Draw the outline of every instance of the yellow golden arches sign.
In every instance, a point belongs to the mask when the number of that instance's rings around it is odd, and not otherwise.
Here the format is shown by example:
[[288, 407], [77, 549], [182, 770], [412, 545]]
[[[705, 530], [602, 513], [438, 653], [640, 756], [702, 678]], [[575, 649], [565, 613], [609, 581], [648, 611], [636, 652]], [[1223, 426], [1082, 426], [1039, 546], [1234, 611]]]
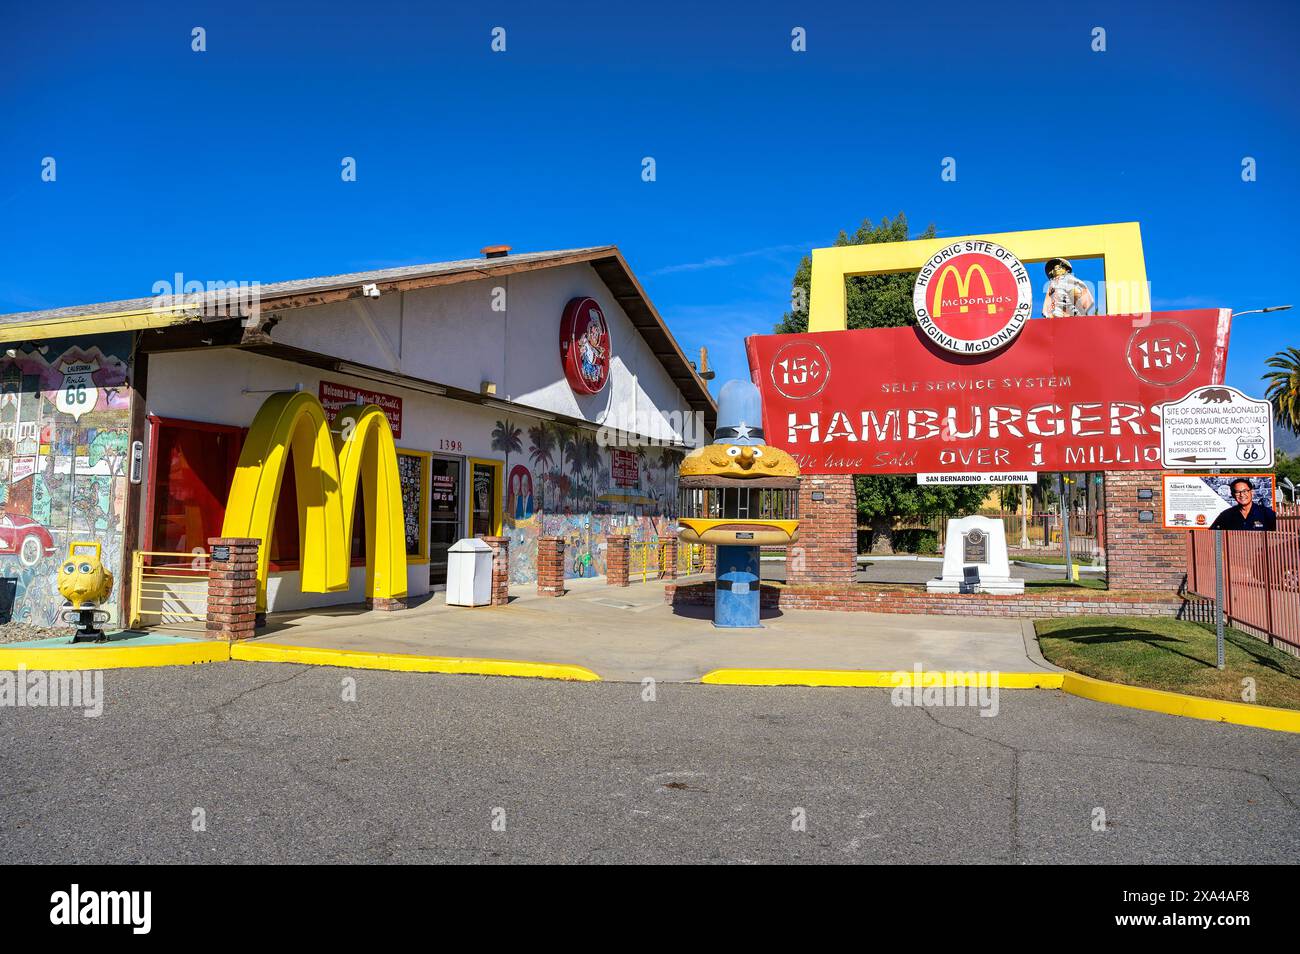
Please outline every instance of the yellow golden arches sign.
[[288, 455], [292, 449], [299, 514], [301, 585], [302, 592], [334, 592], [348, 589], [352, 524], [359, 489], [363, 494], [367, 532], [366, 597], [392, 599], [407, 594], [406, 558], [401, 491], [393, 439], [385, 414], [374, 405], [344, 407], [336, 414], [333, 431], [317, 398], [306, 392], [283, 392], [270, 396], [258, 411], [243, 446], [228, 499], [222, 536], [259, 538], [258, 609], [265, 610], [270, 540]]
[[1150, 311], [1150, 299], [1139, 223], [1118, 223], [862, 245], [852, 245], [813, 249], [809, 307], [809, 332], [844, 330], [847, 326], [845, 279], [851, 276], [918, 271], [934, 254], [953, 243], [968, 240], [982, 240], [1001, 245], [1027, 265], [1058, 257], [1073, 259], [1102, 258], [1106, 285], [1105, 314], [1136, 314]]
[[[965, 276], [960, 275], [956, 267], [950, 264], [943, 269], [936, 284], [934, 312], [935, 317], [941, 316], [943, 305], [943, 293], [949, 273], [956, 279], [958, 299], [962, 302], [959, 309], [960, 313], [968, 313], [970, 305], [964, 301], [968, 297], [972, 276], [977, 273], [982, 280], [985, 294], [988, 298], [993, 295], [993, 288], [987, 273], [981, 264], [973, 264], [967, 270]], [[996, 312], [996, 305], [991, 300], [987, 306], [988, 315]]]

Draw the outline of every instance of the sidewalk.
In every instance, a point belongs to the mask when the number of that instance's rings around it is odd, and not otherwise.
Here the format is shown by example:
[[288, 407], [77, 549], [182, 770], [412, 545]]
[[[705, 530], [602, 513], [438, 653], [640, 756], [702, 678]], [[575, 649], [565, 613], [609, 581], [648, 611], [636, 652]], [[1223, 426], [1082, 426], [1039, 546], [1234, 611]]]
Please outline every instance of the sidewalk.
[[357, 607], [338, 607], [312, 613], [273, 614], [258, 639], [252, 643], [368, 652], [517, 660], [585, 666], [605, 680], [638, 682], [647, 676], [663, 681], [692, 681], [721, 668], [898, 670], [1027, 672], [1056, 670], [1039, 656], [1036, 643], [1020, 620], [791, 610], [764, 615], [762, 630], [715, 630], [709, 608], [673, 609], [664, 602], [662, 584], [652, 581], [618, 589], [593, 580], [573, 582], [563, 598], [538, 597], [531, 586], [517, 586], [507, 607], [449, 608], [440, 593], [418, 606], [398, 613], [366, 612]]

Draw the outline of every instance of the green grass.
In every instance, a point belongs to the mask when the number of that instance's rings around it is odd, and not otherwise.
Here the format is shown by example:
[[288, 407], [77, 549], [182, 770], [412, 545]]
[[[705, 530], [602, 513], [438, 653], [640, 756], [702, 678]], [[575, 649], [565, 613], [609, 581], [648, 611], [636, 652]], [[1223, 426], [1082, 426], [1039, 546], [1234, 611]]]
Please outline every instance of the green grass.
[[[1010, 557], [1014, 561], [1018, 560], [1023, 562], [1055, 565], [1064, 567], [1065, 561], [1063, 556], [1051, 554], [1037, 555], [1025, 555], [1021, 553]], [[1091, 559], [1081, 559], [1077, 556], [1073, 556], [1072, 562], [1080, 566], [1092, 566]]]
[[1300, 661], [1248, 634], [1230, 628], [1225, 631], [1225, 670], [1217, 670], [1215, 630], [1210, 625], [1163, 618], [1093, 616], [1034, 621], [1043, 653], [1054, 664], [1082, 674], [1119, 683], [1159, 689], [1224, 700], [1243, 702], [1243, 679], [1254, 678], [1257, 704], [1300, 710]]

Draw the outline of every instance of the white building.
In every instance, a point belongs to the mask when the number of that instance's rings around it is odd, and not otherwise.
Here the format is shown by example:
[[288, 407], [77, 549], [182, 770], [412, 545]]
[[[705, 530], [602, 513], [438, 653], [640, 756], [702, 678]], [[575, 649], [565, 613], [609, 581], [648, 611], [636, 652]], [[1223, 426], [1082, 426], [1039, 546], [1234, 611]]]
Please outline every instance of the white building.
[[[179, 554], [206, 548], [208, 538], [220, 535], [226, 497], [245, 431], [268, 393], [299, 388], [319, 397], [327, 410], [358, 400], [383, 406], [396, 437], [406, 502], [409, 595], [419, 597], [444, 579], [446, 546], [466, 535], [510, 536], [513, 581], [533, 580], [537, 536], [564, 536], [568, 576], [603, 575], [605, 535], [618, 528], [646, 540], [673, 525], [677, 464], [684, 450], [708, 441], [717, 407], [615, 246], [513, 255], [499, 246], [482, 258], [262, 285], [234, 306], [211, 291], [165, 302], [149, 299], [0, 316], [0, 335], [13, 355], [0, 359], [0, 475], [7, 493], [0, 526], [0, 574], [15, 569], [15, 618], [48, 623], [61, 603], [52, 582], [69, 541], [93, 535], [120, 580], [129, 582], [133, 550]], [[297, 517], [292, 478], [284, 480], [272, 541], [268, 610], [361, 601], [365, 546], [357, 528], [351, 592], [306, 595], [299, 590]], [[560, 333], [568, 313], [572, 358], [567, 374]], [[39, 442], [2, 437], [26, 426], [39, 435]], [[132, 483], [130, 444], [144, 451]], [[4, 521], [18, 525], [6, 546]]]

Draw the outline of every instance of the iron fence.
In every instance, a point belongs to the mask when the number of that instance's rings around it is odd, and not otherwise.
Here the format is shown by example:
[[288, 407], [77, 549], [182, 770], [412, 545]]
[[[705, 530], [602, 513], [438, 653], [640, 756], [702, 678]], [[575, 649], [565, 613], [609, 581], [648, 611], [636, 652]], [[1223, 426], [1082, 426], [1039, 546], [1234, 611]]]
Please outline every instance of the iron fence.
[[[1300, 649], [1300, 516], [1293, 512], [1279, 515], [1278, 531], [1223, 531], [1224, 613], [1230, 623], [1250, 629], [1286, 644], [1293, 650]], [[1215, 595], [1215, 533], [1208, 531], [1189, 531], [1187, 591], [1212, 600]]]

